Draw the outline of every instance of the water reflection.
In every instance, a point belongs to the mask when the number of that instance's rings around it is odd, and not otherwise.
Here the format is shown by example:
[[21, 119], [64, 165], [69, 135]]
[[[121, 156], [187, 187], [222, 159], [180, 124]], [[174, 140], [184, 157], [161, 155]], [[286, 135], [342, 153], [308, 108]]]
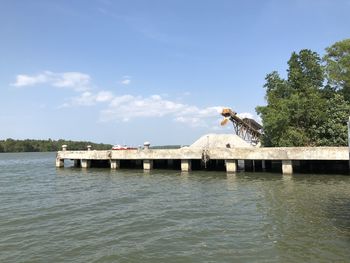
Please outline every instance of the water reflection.
[[226, 178], [226, 182], [227, 190], [232, 191], [234, 191], [238, 189], [237, 178], [237, 177], [236, 173], [227, 173]]
[[341, 197], [343, 198], [335, 197], [331, 197], [325, 206], [325, 210], [326, 214], [330, 221], [333, 226], [337, 228], [337, 229], [340, 233], [348, 238], [348, 239], [350, 243], [350, 195], [346, 196], [348, 197]]

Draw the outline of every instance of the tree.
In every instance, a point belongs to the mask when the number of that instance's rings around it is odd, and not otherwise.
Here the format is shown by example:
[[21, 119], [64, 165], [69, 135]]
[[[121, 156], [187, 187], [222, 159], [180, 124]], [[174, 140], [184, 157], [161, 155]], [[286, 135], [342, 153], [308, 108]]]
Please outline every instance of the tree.
[[288, 62], [289, 67], [288, 72], [288, 81], [292, 88], [301, 92], [306, 91], [304, 90], [311, 87], [314, 88], [321, 88], [324, 80], [324, 73], [321, 64], [321, 59], [317, 53], [307, 49], [302, 49], [298, 54], [293, 52], [289, 61]]
[[276, 71], [274, 71], [265, 77], [266, 82], [264, 86], [266, 89], [266, 94], [265, 98], [268, 104], [267, 106], [258, 106], [256, 109], [258, 113], [261, 117], [263, 121], [264, 130], [264, 134], [262, 140], [263, 145], [268, 146], [276, 146], [280, 145], [280, 141], [285, 133], [287, 127], [289, 126], [288, 111], [286, 103], [286, 99], [290, 97], [291, 90], [286, 81], [282, 79]]
[[317, 145], [322, 146], [344, 146], [348, 144], [348, 138], [347, 123], [350, 112], [350, 104], [345, 101], [343, 96], [335, 93], [333, 97], [327, 100], [327, 104], [325, 109], [325, 113], [327, 117], [324, 122], [317, 127], [314, 128], [317, 134]]
[[344, 97], [346, 101], [350, 102], [350, 39], [345, 39], [334, 44], [326, 49], [326, 53], [323, 59], [325, 63], [325, 68], [327, 80], [329, 85], [333, 88], [341, 93]]
[[322, 96], [320, 91], [323, 83], [323, 70], [321, 64], [321, 60], [317, 53], [305, 49], [297, 53], [293, 52], [288, 62], [288, 80], [281, 79], [277, 72], [273, 72], [267, 75], [265, 85], [267, 106], [256, 107], [257, 113], [262, 117], [264, 133], [262, 142], [266, 146], [308, 146], [315, 145], [317, 136], [313, 127], [318, 126], [324, 117], [323, 109], [326, 100]]
[[93, 149], [100, 150], [107, 150], [111, 149], [112, 145], [108, 144], [104, 144], [100, 143], [98, 144], [90, 142], [80, 141], [71, 141], [63, 140], [55, 141], [50, 139], [48, 140], [34, 140], [30, 139], [22, 140], [15, 140], [10, 138], [5, 140], [0, 140], [0, 152], [36, 152], [51, 151], [55, 151], [60, 150], [62, 145], [67, 144], [70, 150], [86, 150], [86, 145], [91, 145]]

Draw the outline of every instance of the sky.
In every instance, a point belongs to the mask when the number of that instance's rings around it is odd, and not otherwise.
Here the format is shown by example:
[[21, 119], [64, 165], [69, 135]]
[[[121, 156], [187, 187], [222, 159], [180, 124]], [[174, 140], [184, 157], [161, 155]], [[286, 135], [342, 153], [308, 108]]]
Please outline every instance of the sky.
[[255, 111], [256, 106], [265, 104], [263, 87], [266, 75], [276, 69], [282, 76], [286, 75], [287, 62], [292, 52], [307, 48], [317, 52], [322, 56], [325, 48], [336, 42], [350, 37], [350, 0], [176, 0], [55, 0], [0, 0], [0, 139], [55, 139], [87, 140], [99, 143], [142, 145], [144, 141], [150, 141], [152, 145], [190, 144], [205, 133], [233, 133], [232, 125], [220, 126], [222, 107], [229, 107], [242, 116], [259, 119]]

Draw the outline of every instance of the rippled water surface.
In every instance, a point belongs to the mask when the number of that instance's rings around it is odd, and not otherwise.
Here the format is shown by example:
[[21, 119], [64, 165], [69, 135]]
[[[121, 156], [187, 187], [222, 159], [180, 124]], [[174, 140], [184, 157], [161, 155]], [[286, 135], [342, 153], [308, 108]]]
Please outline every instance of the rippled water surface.
[[350, 176], [324, 175], [304, 175], [284, 176], [278, 174], [256, 173], [240, 173], [232, 176], [222, 172], [195, 172], [182, 175], [180, 171], [156, 170], [149, 173], [138, 170], [127, 170], [91, 169], [85, 170], [70, 168], [58, 169], [54, 167], [55, 153], [23, 153], [19, 154], [0, 154], [0, 262], [350, 262]]

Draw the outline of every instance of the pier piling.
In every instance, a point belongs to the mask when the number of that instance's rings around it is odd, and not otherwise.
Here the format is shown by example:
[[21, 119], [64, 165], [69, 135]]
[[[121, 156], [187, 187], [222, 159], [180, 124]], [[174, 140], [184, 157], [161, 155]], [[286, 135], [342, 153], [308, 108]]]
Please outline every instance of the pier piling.
[[186, 159], [182, 159], [181, 162], [181, 171], [187, 172], [191, 170], [191, 160]]
[[116, 160], [114, 159], [110, 161], [111, 170], [112, 169], [119, 169], [120, 167], [120, 160]]
[[230, 173], [235, 173], [237, 170], [237, 161], [235, 160], [227, 160], [225, 161], [226, 167], [226, 171]]
[[293, 170], [292, 161], [290, 160], [283, 160], [282, 163], [282, 173], [285, 175], [289, 175], [293, 174]]
[[91, 165], [91, 160], [83, 159], [81, 161], [81, 167], [84, 168], [89, 168]]
[[[297, 165], [301, 162], [311, 165], [316, 162], [330, 162], [329, 168], [334, 170], [338, 167], [340, 161], [342, 168], [341, 172], [348, 173], [349, 147], [296, 147], [264, 148], [210, 148], [210, 159], [208, 163], [208, 167], [204, 166], [202, 161], [203, 153], [203, 148], [194, 148], [184, 147], [179, 149], [151, 149], [139, 150], [135, 149], [119, 151], [103, 150], [68, 151], [68, 150], [58, 151], [56, 159], [56, 167], [64, 167], [64, 160], [74, 160], [74, 165], [81, 168], [98, 167], [110, 167], [111, 169], [128, 168], [143, 168], [144, 170], [159, 169], [180, 169], [185, 172], [193, 170], [224, 170], [224, 160], [227, 172], [234, 173], [239, 169], [241, 172], [243, 161], [246, 167], [246, 171], [254, 171], [253, 166], [254, 160], [256, 171], [282, 171], [283, 174], [293, 174], [294, 170], [299, 173], [305, 171], [304, 166]], [[310, 170], [315, 171], [315, 167]]]
[[143, 163], [143, 169], [146, 170], [152, 170], [153, 168], [153, 160], [144, 160]]
[[61, 168], [59, 167], [64, 167], [64, 159], [56, 158], [56, 167]]

